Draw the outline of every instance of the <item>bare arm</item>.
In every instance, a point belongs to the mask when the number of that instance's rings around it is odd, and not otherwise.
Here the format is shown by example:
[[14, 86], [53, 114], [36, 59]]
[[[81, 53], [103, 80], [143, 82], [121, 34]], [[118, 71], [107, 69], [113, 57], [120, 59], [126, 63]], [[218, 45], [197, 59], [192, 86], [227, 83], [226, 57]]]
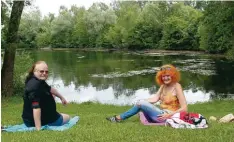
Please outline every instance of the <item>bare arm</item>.
[[35, 108], [37, 109], [33, 109], [33, 115], [36, 129], [39, 130], [40, 130], [41, 126], [41, 109], [39, 108]]
[[159, 101], [161, 92], [163, 87], [161, 85], [160, 87], [156, 94], [155, 94], [150, 98], [149, 98], [146, 100], [150, 103], [155, 103]]
[[187, 111], [187, 103], [184, 95], [183, 90], [180, 84], [178, 82], [176, 85], [176, 91], [177, 97], [179, 101], [181, 107], [177, 110], [172, 113], [171, 115], [175, 114], [176, 113], [184, 111]]
[[51, 91], [51, 93], [59, 98], [60, 98], [60, 99], [62, 103], [62, 104], [66, 105], [64, 104], [67, 104], [67, 102], [63, 96], [54, 88], [51, 87], [50, 93]]
[[51, 87], [51, 88], [50, 92], [57, 97], [61, 99], [63, 98], [63, 97], [56, 89]]

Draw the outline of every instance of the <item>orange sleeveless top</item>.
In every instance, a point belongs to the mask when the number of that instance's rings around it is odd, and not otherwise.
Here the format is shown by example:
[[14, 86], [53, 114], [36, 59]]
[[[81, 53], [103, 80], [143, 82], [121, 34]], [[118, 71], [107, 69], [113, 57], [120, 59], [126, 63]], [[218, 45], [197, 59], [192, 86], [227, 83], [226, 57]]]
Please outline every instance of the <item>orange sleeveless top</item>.
[[180, 104], [178, 99], [175, 93], [175, 89], [174, 87], [173, 91], [169, 92], [170, 93], [165, 94], [162, 92], [160, 97], [161, 103], [160, 105], [161, 109], [165, 109], [171, 111], [175, 111], [179, 109], [180, 108]]

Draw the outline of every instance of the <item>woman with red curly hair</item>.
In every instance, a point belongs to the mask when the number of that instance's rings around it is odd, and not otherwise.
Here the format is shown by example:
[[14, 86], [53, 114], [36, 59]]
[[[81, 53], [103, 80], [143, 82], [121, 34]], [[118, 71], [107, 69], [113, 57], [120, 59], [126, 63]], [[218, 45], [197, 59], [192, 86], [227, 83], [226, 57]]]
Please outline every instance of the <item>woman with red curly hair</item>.
[[[156, 81], [160, 86], [160, 87], [156, 94], [151, 96], [151, 98], [144, 100], [140, 100], [129, 110], [121, 114], [106, 118], [108, 120], [112, 122], [120, 122], [136, 114], [141, 111], [142, 111], [147, 118], [152, 122], [157, 123], [164, 122], [176, 113], [184, 111], [186, 112], [187, 110], [187, 104], [181, 85], [179, 84], [180, 78], [180, 73], [173, 65], [167, 64], [169, 65], [163, 65], [157, 73], [156, 76]], [[153, 104], [159, 101], [160, 101], [160, 106], [158, 107], [154, 105]]]

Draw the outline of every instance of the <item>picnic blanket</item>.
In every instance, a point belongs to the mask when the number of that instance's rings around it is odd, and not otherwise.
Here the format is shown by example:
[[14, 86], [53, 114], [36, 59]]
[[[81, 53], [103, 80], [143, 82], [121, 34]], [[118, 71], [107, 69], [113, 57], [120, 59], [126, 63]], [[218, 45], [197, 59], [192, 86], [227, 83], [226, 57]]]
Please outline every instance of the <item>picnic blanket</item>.
[[[41, 130], [46, 130], [59, 131], [63, 131], [68, 129], [75, 125], [79, 120], [79, 116], [74, 116], [76, 117], [71, 118], [68, 123], [65, 124], [61, 126], [51, 126], [45, 125], [41, 127]], [[35, 131], [36, 129], [36, 127], [28, 127], [24, 124], [19, 124], [21, 125], [5, 126], [2, 128], [2, 131], [11, 132], [20, 132], [31, 131]]]
[[157, 123], [153, 122], [146, 116], [145, 116], [143, 112], [139, 112], [139, 114], [140, 122], [144, 125], [156, 125], [161, 126], [166, 124], [164, 123]]

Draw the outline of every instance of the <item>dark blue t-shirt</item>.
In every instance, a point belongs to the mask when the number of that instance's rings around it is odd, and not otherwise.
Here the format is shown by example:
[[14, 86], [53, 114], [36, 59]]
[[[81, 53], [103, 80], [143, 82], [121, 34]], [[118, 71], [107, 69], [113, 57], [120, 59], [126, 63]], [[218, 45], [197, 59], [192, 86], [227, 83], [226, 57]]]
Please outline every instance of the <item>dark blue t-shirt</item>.
[[33, 115], [33, 109], [41, 108], [41, 125], [45, 125], [51, 123], [55, 121], [59, 118], [60, 115], [59, 114], [56, 110], [56, 104], [54, 98], [50, 92], [51, 88], [44, 80], [40, 80], [35, 77], [36, 76], [32, 76], [26, 83], [25, 88], [25, 93], [23, 98], [24, 102], [23, 109], [22, 117], [25, 123], [27, 123], [27, 126], [35, 126]]

